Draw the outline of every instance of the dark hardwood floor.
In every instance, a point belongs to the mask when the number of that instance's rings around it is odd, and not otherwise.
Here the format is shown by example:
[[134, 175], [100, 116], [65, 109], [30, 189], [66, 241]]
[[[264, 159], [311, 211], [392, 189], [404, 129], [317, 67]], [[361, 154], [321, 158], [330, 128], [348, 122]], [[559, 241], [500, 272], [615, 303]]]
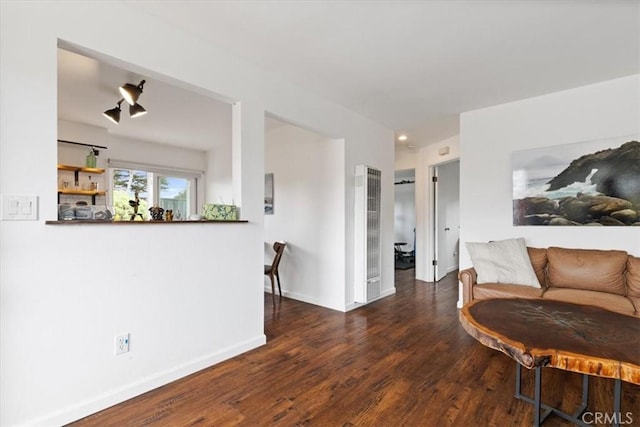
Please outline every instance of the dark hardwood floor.
[[[397, 271], [395, 295], [348, 313], [342, 313], [284, 298], [273, 308], [270, 294], [265, 294], [265, 329], [268, 341], [266, 345], [76, 422], [76, 426], [299, 426], [530, 426], [533, 420], [531, 406], [514, 398], [515, 362], [502, 353], [486, 348], [465, 333], [458, 321], [456, 271], [436, 284], [413, 280], [414, 270]], [[580, 403], [581, 375], [546, 368], [543, 372], [543, 401], [571, 412]], [[591, 378], [590, 411], [612, 412], [613, 380]], [[623, 382], [622, 412], [632, 412], [633, 425], [640, 425], [640, 387]], [[524, 370], [523, 392], [531, 393], [534, 373]], [[564, 426], [572, 424], [553, 416], [544, 426]]]

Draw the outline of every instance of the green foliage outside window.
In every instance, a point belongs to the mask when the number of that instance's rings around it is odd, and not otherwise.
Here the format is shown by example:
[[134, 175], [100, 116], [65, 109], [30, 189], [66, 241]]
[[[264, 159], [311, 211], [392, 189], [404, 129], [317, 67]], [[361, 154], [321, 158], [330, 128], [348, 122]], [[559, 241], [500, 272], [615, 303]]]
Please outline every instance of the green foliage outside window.
[[[149, 220], [148, 183], [153, 175], [145, 171], [122, 169], [113, 169], [113, 196], [114, 216], [116, 220], [129, 221], [134, 213], [134, 209], [129, 202], [135, 199], [135, 193], [137, 192], [140, 200], [137, 213], [142, 215], [142, 220]], [[172, 198], [168, 198], [160, 197], [158, 205], [166, 209], [172, 209], [176, 215], [178, 220], [187, 214], [187, 190], [185, 189]], [[167, 177], [161, 176], [159, 178], [160, 194], [169, 188], [169, 182]]]
[[[120, 220], [127, 221], [131, 219], [131, 217], [134, 213], [134, 209], [129, 204], [129, 200], [133, 199], [131, 195], [124, 191], [120, 190], [114, 190], [113, 195], [113, 200], [115, 213], [114, 216]], [[149, 220], [149, 214], [147, 200], [141, 198], [139, 207], [138, 208], [138, 213], [142, 214], [143, 220]]]
[[143, 196], [147, 192], [148, 180], [148, 173], [145, 171], [140, 171], [124, 169], [115, 169], [113, 172], [113, 202], [115, 211], [114, 216], [117, 219], [126, 221], [131, 219], [134, 212], [134, 208], [130, 206], [129, 201], [135, 199], [135, 193], [139, 193], [140, 203], [138, 209], [138, 213], [142, 215], [142, 220], [147, 220], [149, 216], [147, 199]]
[[140, 171], [121, 169], [115, 169], [113, 177], [113, 186], [115, 190], [122, 190], [133, 195], [136, 190], [140, 194], [147, 192], [147, 185], [148, 179], [146, 171]]

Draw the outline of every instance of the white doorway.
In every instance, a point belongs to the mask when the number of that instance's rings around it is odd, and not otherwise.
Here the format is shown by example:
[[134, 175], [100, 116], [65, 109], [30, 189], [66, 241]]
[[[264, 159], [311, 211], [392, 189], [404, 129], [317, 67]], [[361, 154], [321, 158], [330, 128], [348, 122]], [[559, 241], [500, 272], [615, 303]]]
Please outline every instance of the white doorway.
[[459, 212], [459, 195], [460, 175], [459, 160], [442, 164], [432, 167], [433, 203], [433, 213], [432, 230], [433, 240], [432, 244], [434, 257], [433, 262], [433, 279], [435, 283], [440, 280], [447, 274], [459, 268], [459, 229], [460, 225]]
[[394, 236], [395, 268], [404, 270], [414, 268], [415, 266], [416, 253], [415, 249], [416, 245], [416, 202], [415, 169], [395, 170], [394, 189]]
[[[267, 213], [264, 217], [264, 254], [265, 264], [270, 264], [274, 256], [272, 246], [275, 241], [285, 241], [287, 245], [279, 269], [283, 296], [332, 309], [344, 310], [345, 290], [339, 284], [344, 283], [346, 260], [344, 239], [345, 221], [345, 177], [341, 169], [344, 164], [344, 140], [331, 138], [267, 114], [265, 118], [265, 174], [270, 174], [272, 189], [268, 199]], [[271, 292], [270, 280], [265, 275], [264, 284], [266, 292]]]

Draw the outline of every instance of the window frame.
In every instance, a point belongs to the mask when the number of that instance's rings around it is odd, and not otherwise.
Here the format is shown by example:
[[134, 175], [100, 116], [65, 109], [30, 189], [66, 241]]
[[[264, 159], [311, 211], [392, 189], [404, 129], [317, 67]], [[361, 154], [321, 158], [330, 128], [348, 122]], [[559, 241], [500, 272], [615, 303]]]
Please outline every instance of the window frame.
[[160, 177], [177, 178], [187, 179], [189, 182], [189, 194], [187, 195], [188, 211], [184, 213], [184, 219], [187, 219], [189, 215], [199, 212], [201, 207], [201, 200], [203, 200], [203, 191], [201, 183], [204, 181], [204, 171], [181, 168], [122, 160], [112, 159], [107, 159], [108, 189], [107, 198], [110, 205], [114, 205], [113, 194], [113, 169], [135, 170], [142, 171], [152, 174], [150, 197], [154, 202], [160, 201]]

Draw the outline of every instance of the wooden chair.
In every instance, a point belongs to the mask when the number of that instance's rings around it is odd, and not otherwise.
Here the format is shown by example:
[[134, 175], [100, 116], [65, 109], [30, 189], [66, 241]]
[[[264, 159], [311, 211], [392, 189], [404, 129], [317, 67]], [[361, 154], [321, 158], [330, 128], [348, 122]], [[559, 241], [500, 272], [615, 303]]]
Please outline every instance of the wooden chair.
[[281, 287], [278, 269], [279, 264], [286, 246], [286, 242], [275, 242], [273, 246], [274, 252], [275, 250], [275, 255], [271, 265], [264, 265], [264, 274], [270, 277], [271, 283], [273, 303], [275, 306], [275, 296], [274, 275], [277, 280], [280, 297], [282, 297]]

